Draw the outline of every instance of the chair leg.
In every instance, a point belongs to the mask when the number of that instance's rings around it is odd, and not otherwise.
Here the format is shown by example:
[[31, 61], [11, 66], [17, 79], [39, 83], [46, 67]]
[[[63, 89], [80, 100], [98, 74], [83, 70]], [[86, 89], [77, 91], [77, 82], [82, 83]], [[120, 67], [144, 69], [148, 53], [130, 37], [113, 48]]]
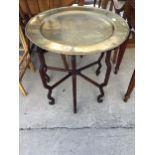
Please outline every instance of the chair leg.
[[120, 46], [117, 59], [116, 65], [114, 73], [117, 74], [121, 63], [126, 49], [127, 45], [128, 39]]
[[124, 97], [124, 102], [128, 102], [127, 101], [131, 94], [135, 86], [135, 69], [134, 71], [130, 81], [127, 91]]
[[65, 69], [69, 69], [68, 62], [67, 64], [66, 56], [62, 54], [61, 55], [61, 56]]
[[29, 62], [29, 67], [34, 73], [35, 71], [34, 67], [32, 63], [32, 62]]
[[29, 63], [29, 67], [34, 73], [35, 71], [32, 61], [30, 56]]
[[19, 82], [19, 88], [23, 96], [27, 96], [27, 94], [21, 82]]
[[130, 31], [128, 36], [125, 42], [124, 43], [120, 45], [118, 53], [117, 60], [114, 73], [117, 74], [121, 63], [126, 49], [127, 47], [127, 46], [131, 32], [132, 31]]

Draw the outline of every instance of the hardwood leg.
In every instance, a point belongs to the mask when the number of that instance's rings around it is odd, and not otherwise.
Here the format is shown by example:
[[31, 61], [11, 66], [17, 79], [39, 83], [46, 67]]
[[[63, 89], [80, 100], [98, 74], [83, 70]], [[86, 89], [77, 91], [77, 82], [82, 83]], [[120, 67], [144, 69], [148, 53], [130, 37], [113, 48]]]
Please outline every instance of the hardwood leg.
[[23, 96], [27, 96], [27, 94], [21, 82], [19, 82], [19, 88]]
[[94, 8], [96, 5], [96, 0], [94, 0]]
[[106, 86], [108, 83], [111, 71], [111, 64], [110, 60], [111, 56], [111, 51], [107, 51], [105, 61], [107, 68], [105, 78], [103, 83], [102, 86]]
[[100, 70], [102, 66], [101, 61], [104, 56], [104, 52], [103, 54], [102, 52], [98, 60], [98, 67], [96, 71], [96, 72], [97, 77], [100, 73]]
[[42, 77], [47, 81], [45, 82], [50, 82], [50, 78], [47, 74], [46, 71], [47, 73], [47, 68], [44, 56], [44, 53], [48, 52], [37, 47], [37, 50], [40, 62], [40, 73], [43, 73], [44, 76]]
[[113, 9], [113, 4], [114, 6], [113, 0], [111, 0], [109, 11], [112, 11]]
[[68, 62], [67, 64], [66, 56], [62, 54], [61, 55], [61, 56], [65, 69], [69, 69]]
[[38, 48], [38, 54], [40, 62], [40, 66], [39, 70], [43, 85], [47, 90], [48, 88], [48, 95], [47, 96], [50, 101], [49, 104], [51, 105], [55, 104], [55, 99], [51, 96], [52, 94], [52, 88], [51, 87], [47, 85], [47, 81], [48, 83], [50, 79], [48, 75], [46, 74], [47, 68], [45, 61], [44, 55], [42, 50]]
[[116, 63], [118, 52], [118, 48], [114, 50], [113, 55], [112, 61], [114, 65]]
[[101, 4], [102, 0], [99, 0], [98, 7], [99, 9], [101, 6]]
[[47, 74], [46, 71], [47, 73], [47, 66], [45, 64], [43, 68], [44, 72], [44, 77], [46, 80], [46, 82], [50, 82], [50, 78]]
[[117, 74], [121, 63], [126, 49], [129, 37], [128, 37], [126, 41], [120, 46], [118, 55], [115, 69], [114, 73]]
[[100, 0], [102, 1], [102, 5], [101, 3], [103, 9], [106, 9], [107, 7], [108, 1], [110, 0]]
[[97, 100], [99, 103], [103, 101], [104, 93], [103, 87], [107, 85], [108, 83], [111, 71], [111, 62], [110, 64], [111, 51], [107, 51], [105, 61], [107, 68], [105, 77], [104, 82], [100, 85], [99, 86], [100, 94], [97, 98]]
[[79, 0], [78, 4], [80, 5], [78, 6], [83, 6], [84, 5], [84, 1], [86, 0]]
[[72, 79], [73, 93], [73, 109], [74, 113], [77, 113], [77, 106], [76, 108], [77, 102], [77, 97], [76, 84], [77, 83], [76, 78], [76, 56], [72, 56], [71, 58], [72, 64]]
[[99, 103], [103, 102], [104, 92], [102, 85], [100, 87], [99, 85], [100, 95], [98, 95], [97, 99], [98, 103]]
[[127, 91], [124, 97], [124, 100], [126, 103], [131, 94], [135, 86], [135, 69], [134, 71], [130, 81]]
[[131, 37], [128, 41], [127, 48], [135, 48], [135, 34], [132, 30], [131, 33]]

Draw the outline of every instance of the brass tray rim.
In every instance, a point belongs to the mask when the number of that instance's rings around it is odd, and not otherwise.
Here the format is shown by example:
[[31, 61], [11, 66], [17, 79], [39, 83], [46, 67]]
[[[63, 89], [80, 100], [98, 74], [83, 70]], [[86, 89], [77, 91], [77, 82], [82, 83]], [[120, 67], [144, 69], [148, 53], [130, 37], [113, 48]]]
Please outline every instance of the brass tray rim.
[[[48, 10], [40, 13], [31, 18], [28, 22], [25, 28], [25, 31], [26, 35], [31, 42], [35, 44], [39, 47], [50, 52], [59, 54], [70, 55], [86, 55], [95, 54], [108, 51], [116, 48], [120, 46], [127, 38], [129, 34], [129, 27], [126, 21], [120, 16], [107, 10], [99, 8], [92, 7], [86, 6], [71, 6], [69, 7], [62, 7]], [[48, 15], [48, 13], [54, 14], [60, 11], [72, 11], [72, 8], [74, 11], [75, 7], [77, 9], [82, 9], [83, 11], [87, 11], [83, 9], [94, 10], [96, 14], [99, 9], [101, 12], [113, 15], [114, 17], [118, 17], [123, 23], [124, 25], [124, 29], [126, 26], [126, 30], [124, 33], [124, 38], [119, 40], [119, 42], [115, 43], [110, 43], [113, 45], [110, 47], [111, 46], [103, 48], [103, 46], [105, 43], [105, 41], [99, 43], [94, 45], [88, 46], [83, 46], [79, 47], [77, 46], [73, 47], [68, 45], [65, 45], [50, 41], [45, 38], [43, 39], [48, 41], [48, 43], [43, 45], [34, 39], [32, 39], [32, 36], [30, 31], [29, 30], [29, 26], [30, 24], [34, 19], [40, 17], [38, 16]], [[106, 40], [106, 41], [110, 42], [110, 40], [112, 40], [119, 36], [115, 35], [113, 35], [113, 36]], [[50, 48], [49, 49], [49, 44], [57, 46], [58, 44], [59, 48], [58, 49]], [[65, 9], [69, 9], [70, 10], [65, 10]], [[115, 32], [116, 34], [119, 32]], [[111, 22], [113, 22], [112, 20]], [[110, 18], [109, 19], [110, 21]], [[41, 38], [41, 35], [40, 36]], [[63, 49], [65, 50], [62, 50]]]

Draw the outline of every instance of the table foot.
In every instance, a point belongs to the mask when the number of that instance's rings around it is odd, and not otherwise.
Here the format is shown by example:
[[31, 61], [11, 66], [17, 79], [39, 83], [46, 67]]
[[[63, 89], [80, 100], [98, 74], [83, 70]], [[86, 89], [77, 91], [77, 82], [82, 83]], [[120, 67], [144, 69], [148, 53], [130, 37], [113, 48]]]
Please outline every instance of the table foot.
[[96, 72], [97, 77], [100, 73], [100, 69], [97, 69]]
[[116, 67], [114, 71], [114, 74], [117, 74], [119, 69], [119, 68]]
[[99, 103], [103, 102], [104, 92], [102, 85], [99, 89], [101, 94], [99, 96], [98, 94], [97, 101]]
[[50, 89], [47, 96], [50, 101], [49, 102], [50, 105], [54, 105], [55, 103], [55, 99], [51, 96], [52, 94], [52, 90]]
[[104, 56], [104, 52], [103, 54], [102, 52], [97, 62], [98, 63], [98, 67], [96, 71], [96, 72], [97, 77], [100, 73], [100, 70], [102, 66], [101, 61]]
[[127, 102], [130, 97], [131, 96], [125, 95], [124, 98], [124, 102]]

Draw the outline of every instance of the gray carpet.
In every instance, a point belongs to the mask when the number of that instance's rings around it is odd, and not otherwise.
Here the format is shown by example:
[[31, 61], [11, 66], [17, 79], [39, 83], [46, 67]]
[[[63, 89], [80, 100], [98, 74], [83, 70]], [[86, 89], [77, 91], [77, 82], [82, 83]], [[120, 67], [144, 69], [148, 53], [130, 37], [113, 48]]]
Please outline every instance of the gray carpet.
[[[113, 74], [114, 66], [113, 66], [110, 79], [108, 86], [104, 88], [105, 94], [104, 101], [100, 104], [95, 100], [99, 94], [99, 90], [95, 87], [86, 81], [79, 77], [78, 76], [77, 93], [77, 105], [78, 113], [73, 115], [72, 92], [71, 77], [63, 83], [53, 91], [53, 97], [55, 98], [56, 104], [52, 106], [48, 104], [47, 94], [47, 90], [43, 88], [43, 87], [38, 71], [39, 62], [36, 54], [33, 55], [33, 61], [36, 68], [36, 72], [34, 73], [29, 70], [26, 73], [23, 79], [23, 83], [28, 93], [28, 97], [24, 97], [20, 94], [19, 102], [20, 104], [20, 128], [53, 128], [57, 127], [76, 128], [91, 127], [98, 128], [102, 127], [106, 128], [111, 127], [134, 127], [134, 91], [132, 94], [128, 102], [129, 103], [124, 103], [122, 99], [124, 94], [125, 93], [134, 68], [134, 49], [128, 49], [126, 52], [122, 63], [118, 75]], [[105, 74], [105, 69], [106, 69], [104, 61], [103, 62], [102, 72], [99, 77], [96, 77], [95, 72], [97, 66], [94, 66], [88, 70], [83, 72], [88, 76], [101, 82], [102, 82]], [[48, 64], [52, 64], [54, 66], [63, 66], [60, 56], [56, 54], [46, 53], [46, 59]], [[84, 56], [83, 58], [77, 57], [77, 63], [78, 67], [82, 66], [97, 59], [99, 55], [93, 55], [91, 56]], [[51, 83], [58, 80], [65, 74], [56, 72], [49, 72], [51, 79]], [[69, 60], [69, 56], [67, 59]]]

